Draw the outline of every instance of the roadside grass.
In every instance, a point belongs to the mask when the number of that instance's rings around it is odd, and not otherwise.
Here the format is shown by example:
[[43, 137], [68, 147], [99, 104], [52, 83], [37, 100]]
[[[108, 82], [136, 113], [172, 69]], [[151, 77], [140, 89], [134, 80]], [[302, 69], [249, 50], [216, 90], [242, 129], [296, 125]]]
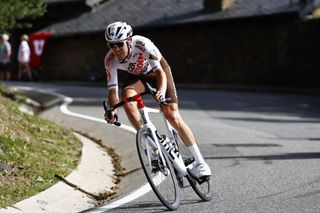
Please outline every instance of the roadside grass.
[[19, 109], [19, 102], [24, 100], [23, 96], [5, 89], [0, 86], [0, 208], [6, 207], [40, 192], [48, 188], [58, 181], [53, 175], [57, 174], [61, 176], [66, 176], [76, 168], [80, 160], [82, 144], [75, 136], [71, 130], [65, 129], [47, 120], [21, 112]]

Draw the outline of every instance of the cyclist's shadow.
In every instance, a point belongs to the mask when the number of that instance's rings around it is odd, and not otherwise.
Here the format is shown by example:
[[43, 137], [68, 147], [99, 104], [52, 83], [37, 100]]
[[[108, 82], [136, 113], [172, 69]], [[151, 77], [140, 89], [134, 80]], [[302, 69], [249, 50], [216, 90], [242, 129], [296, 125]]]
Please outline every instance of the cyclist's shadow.
[[[173, 212], [169, 210], [166, 207], [160, 203], [156, 203], [152, 201], [148, 202], [145, 202], [133, 203], [127, 206], [121, 206], [114, 209], [115, 212], [121, 212], [125, 213], [136, 212], [152, 213], [157, 212]], [[203, 202], [198, 199], [191, 199], [189, 200], [181, 200], [180, 207], [180, 209], [182, 205], [186, 204], [190, 205], [200, 203], [198, 202]], [[110, 211], [106, 211], [109, 212], [113, 212], [112, 210]]]
[[[145, 202], [133, 203], [127, 206], [120, 206], [113, 210], [116, 212], [122, 212], [127, 213], [132, 212], [165, 212], [169, 211], [163, 204], [155, 202], [149, 201], [151, 202]], [[107, 211], [109, 212], [113, 212], [112, 209], [111, 211]]]

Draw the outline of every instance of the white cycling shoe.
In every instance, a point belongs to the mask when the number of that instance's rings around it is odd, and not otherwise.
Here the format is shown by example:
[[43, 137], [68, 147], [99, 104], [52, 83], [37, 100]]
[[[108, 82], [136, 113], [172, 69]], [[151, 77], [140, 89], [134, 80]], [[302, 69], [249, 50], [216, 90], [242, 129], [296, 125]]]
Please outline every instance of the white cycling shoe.
[[211, 172], [210, 168], [207, 163], [201, 163], [197, 165], [195, 169], [196, 173], [196, 176], [201, 179], [202, 178], [211, 176]]

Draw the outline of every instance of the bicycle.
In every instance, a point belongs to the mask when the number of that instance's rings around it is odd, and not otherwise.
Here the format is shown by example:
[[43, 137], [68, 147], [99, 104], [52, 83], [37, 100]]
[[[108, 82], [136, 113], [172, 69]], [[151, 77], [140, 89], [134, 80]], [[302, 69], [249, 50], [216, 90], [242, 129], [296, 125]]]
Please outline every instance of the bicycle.
[[[124, 100], [113, 106], [109, 107], [105, 101], [103, 101], [103, 106], [108, 116], [114, 110], [129, 102], [136, 101], [141, 117], [144, 126], [138, 130], [136, 136], [136, 144], [139, 157], [143, 170], [150, 185], [156, 195], [161, 202], [165, 206], [170, 210], [175, 210], [179, 207], [180, 201], [180, 188], [186, 187], [184, 185], [183, 177], [187, 178], [188, 181], [195, 192], [203, 201], [210, 201], [213, 196], [213, 191], [211, 181], [209, 177], [202, 179], [197, 178], [193, 171], [196, 163], [190, 151], [182, 142], [177, 132], [165, 118], [161, 110], [149, 108], [145, 107], [142, 97], [147, 94], [151, 94], [152, 96], [156, 93], [156, 89], [151, 87], [150, 84], [146, 83], [146, 87], [148, 91], [135, 95]], [[161, 135], [150, 119], [149, 113], [161, 113], [164, 120], [165, 126], [167, 131], [167, 135]], [[167, 104], [166, 100], [159, 101], [159, 106]], [[113, 124], [120, 126], [120, 122], [117, 121]]]

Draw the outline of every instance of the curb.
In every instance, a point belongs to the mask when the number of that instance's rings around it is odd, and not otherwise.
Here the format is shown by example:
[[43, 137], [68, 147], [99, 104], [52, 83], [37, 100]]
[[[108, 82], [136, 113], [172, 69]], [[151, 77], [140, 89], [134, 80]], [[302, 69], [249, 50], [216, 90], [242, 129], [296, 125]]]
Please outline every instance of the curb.
[[61, 181], [44, 191], [29, 198], [19, 202], [9, 207], [0, 209], [0, 213], [34, 212], [49, 212], [53, 213], [57, 212], [80, 212], [97, 206], [96, 200], [89, 195], [91, 194], [96, 195], [113, 193], [113, 189], [117, 186], [114, 182], [114, 169], [111, 158], [98, 144], [79, 134], [75, 133], [76, 136], [80, 139], [83, 144], [81, 161], [76, 170], [73, 171], [70, 175], [65, 178], [66, 181], [76, 186], [76, 188], [66, 184]]

